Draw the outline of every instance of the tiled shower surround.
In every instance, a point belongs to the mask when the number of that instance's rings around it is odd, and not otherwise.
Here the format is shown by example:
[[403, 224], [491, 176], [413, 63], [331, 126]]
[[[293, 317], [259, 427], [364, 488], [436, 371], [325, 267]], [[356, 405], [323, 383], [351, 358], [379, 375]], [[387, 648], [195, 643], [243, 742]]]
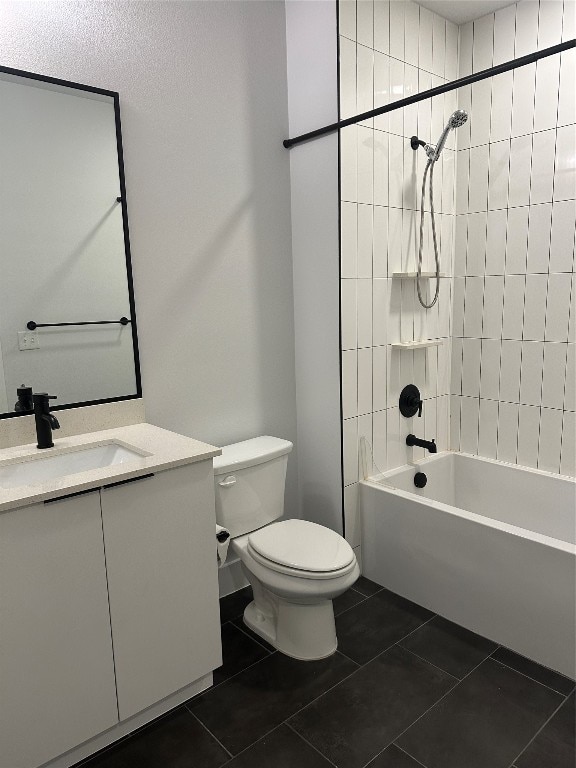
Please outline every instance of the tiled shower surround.
[[[540, 469], [575, 475], [575, 410], [574, 325], [574, 251], [576, 173], [575, 50], [474, 85], [459, 95], [459, 105], [470, 111], [471, 120], [458, 137], [451, 402], [451, 448]], [[521, 2], [460, 29], [460, 74], [466, 74], [575, 37], [574, 2]]]
[[[574, 475], [575, 395], [573, 298], [575, 206], [575, 50], [523, 68], [341, 131], [341, 227], [342, 373], [345, 507], [348, 540], [356, 547], [361, 543], [357, 507], [357, 482], [362, 473], [362, 435], [372, 444], [374, 464], [383, 471], [424, 455], [420, 449], [408, 449], [403, 442], [409, 431], [437, 442], [439, 449], [450, 448], [548, 470]], [[342, 119], [575, 36], [573, 2], [527, 0], [459, 27], [410, 1], [340, 0], [340, 102]], [[469, 122], [452, 134], [435, 170], [434, 195], [442, 274], [438, 305], [427, 312], [418, 304], [414, 279], [394, 277], [394, 273], [416, 271], [420, 196], [425, 154], [411, 150], [409, 139], [413, 134], [435, 143], [451, 113], [459, 106], [470, 114]], [[404, 384], [416, 383], [425, 398], [423, 418], [405, 419], [399, 415], [398, 396]], [[425, 214], [424, 271], [434, 271], [429, 213]], [[395, 343], [423, 339], [440, 340], [437, 346], [414, 350], [394, 348]], [[368, 450], [367, 468], [374, 470]]]

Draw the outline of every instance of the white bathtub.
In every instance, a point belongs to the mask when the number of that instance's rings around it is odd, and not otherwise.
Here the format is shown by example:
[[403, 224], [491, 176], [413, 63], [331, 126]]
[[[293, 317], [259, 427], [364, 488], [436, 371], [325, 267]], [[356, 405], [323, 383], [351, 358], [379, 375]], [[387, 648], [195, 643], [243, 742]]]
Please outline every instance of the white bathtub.
[[[445, 452], [362, 482], [360, 494], [363, 525], [363, 575], [441, 615], [574, 679], [576, 651], [576, 482], [570, 478], [464, 454]], [[429, 480], [425, 488], [417, 490], [413, 481], [416, 471], [425, 472]]]

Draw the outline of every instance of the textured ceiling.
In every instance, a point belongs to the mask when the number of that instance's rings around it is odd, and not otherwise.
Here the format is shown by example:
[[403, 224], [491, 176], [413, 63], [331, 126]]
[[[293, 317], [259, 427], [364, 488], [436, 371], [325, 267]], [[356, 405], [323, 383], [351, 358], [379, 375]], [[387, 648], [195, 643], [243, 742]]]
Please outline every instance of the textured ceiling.
[[513, 4], [515, 0], [415, 0], [420, 6], [424, 7], [457, 24], [462, 24]]

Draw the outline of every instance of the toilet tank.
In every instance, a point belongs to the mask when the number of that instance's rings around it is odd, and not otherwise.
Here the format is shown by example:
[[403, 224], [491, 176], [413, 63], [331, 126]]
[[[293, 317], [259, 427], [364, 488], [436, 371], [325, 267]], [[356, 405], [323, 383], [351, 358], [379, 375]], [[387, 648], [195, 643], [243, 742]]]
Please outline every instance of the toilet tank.
[[228, 529], [233, 538], [243, 535], [262, 527], [282, 516], [284, 508], [284, 492], [288, 455], [292, 449], [292, 442], [269, 436], [262, 436], [222, 447], [222, 455], [214, 458], [215, 499], [216, 503], [216, 519], [218, 523]]

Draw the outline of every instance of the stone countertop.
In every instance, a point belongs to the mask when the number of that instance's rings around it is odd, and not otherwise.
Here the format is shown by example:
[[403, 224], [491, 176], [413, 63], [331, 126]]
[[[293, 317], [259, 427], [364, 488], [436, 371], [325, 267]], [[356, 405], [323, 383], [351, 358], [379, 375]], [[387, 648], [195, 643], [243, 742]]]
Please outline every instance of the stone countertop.
[[143, 455], [114, 465], [78, 472], [37, 484], [5, 488], [0, 487], [0, 512], [6, 511], [61, 496], [71, 494], [148, 474], [208, 459], [221, 454], [222, 449], [146, 423], [133, 425], [61, 438], [54, 432], [54, 448], [38, 450], [34, 443], [0, 450], [0, 467], [73, 452], [81, 449], [116, 443], [129, 449], [133, 448]]

